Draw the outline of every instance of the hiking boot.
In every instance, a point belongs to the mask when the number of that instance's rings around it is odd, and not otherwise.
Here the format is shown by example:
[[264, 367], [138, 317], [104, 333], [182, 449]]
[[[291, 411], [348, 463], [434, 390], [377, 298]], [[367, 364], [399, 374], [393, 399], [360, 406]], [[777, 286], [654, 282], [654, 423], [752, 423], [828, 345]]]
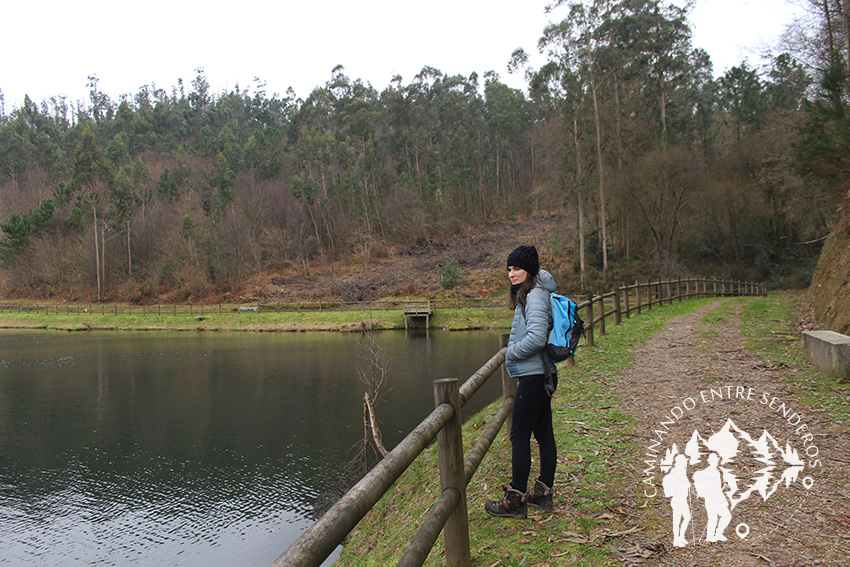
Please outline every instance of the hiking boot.
[[546, 512], [553, 510], [553, 497], [552, 489], [539, 480], [536, 480], [533, 491], [528, 493], [526, 497], [527, 504], [535, 507]]
[[486, 512], [494, 516], [503, 517], [526, 518], [527, 514], [526, 496], [521, 492], [514, 489], [508, 485], [505, 489], [505, 495], [503, 499], [495, 501], [487, 501], [484, 506]]

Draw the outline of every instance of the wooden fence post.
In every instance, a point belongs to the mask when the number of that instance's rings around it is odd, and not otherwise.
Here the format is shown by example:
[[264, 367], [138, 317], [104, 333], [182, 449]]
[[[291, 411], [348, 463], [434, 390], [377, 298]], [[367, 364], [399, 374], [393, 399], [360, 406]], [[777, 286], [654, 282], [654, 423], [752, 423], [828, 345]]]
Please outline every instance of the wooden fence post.
[[442, 379], [434, 381], [434, 391], [435, 407], [448, 402], [454, 409], [454, 416], [438, 434], [438, 448], [441, 484], [441, 492], [454, 489], [460, 493], [459, 502], [449, 516], [444, 529], [446, 564], [452, 567], [469, 567], [471, 563], [466, 495], [466, 486], [462, 437], [462, 428], [461, 409], [458, 379]]
[[624, 284], [623, 288], [625, 292], [624, 296], [625, 302], [625, 314], [626, 318], [630, 318], [630, 294], [628, 285]]
[[592, 347], [594, 346], [594, 335], [593, 331], [594, 327], [593, 322], [593, 294], [592, 292], [588, 294], [586, 310], [586, 329], [587, 346]]
[[614, 312], [615, 320], [614, 318], [615, 325], [620, 325], [622, 321], [621, 302], [620, 292], [621, 288], [619, 287], [615, 287], [614, 300]]
[[636, 296], [637, 310], [637, 314], [640, 315], [641, 313], [641, 294], [640, 285], [636, 280], [635, 287]]
[[602, 336], [606, 335], [605, 321], [606, 317], [605, 302], [604, 293], [603, 295], [598, 296], [600, 301], [600, 316], [599, 327], [600, 335]]
[[[504, 363], [503, 363], [501, 367], [502, 386], [503, 396], [503, 400], [515, 397], [517, 382], [511, 378]], [[508, 345], [509, 339], [509, 334], [505, 333], [499, 335], [499, 342], [500, 350]], [[512, 426], [512, 412], [507, 417], [505, 424], [505, 429], [509, 440]]]

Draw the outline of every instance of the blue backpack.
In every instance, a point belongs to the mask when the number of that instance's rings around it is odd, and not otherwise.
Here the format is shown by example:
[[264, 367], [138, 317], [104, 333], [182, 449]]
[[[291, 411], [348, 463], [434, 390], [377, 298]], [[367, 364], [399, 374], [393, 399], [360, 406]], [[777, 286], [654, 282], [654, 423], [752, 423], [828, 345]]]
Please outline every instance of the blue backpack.
[[579, 317], [577, 304], [571, 299], [556, 293], [551, 293], [551, 300], [553, 319], [553, 327], [550, 333], [548, 342], [545, 348], [546, 354], [551, 362], [560, 362], [568, 359], [573, 356], [578, 346], [579, 339], [584, 333], [584, 321]]

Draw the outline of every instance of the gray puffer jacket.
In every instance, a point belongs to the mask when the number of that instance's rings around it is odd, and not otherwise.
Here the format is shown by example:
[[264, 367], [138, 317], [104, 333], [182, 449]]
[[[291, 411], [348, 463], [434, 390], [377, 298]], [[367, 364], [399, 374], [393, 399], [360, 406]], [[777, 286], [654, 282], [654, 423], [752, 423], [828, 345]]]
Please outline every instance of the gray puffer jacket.
[[518, 378], [523, 376], [544, 374], [544, 357], [552, 373], [556, 372], [556, 368], [548, 359], [540, 354], [547, 342], [552, 323], [552, 317], [550, 293], [556, 290], [555, 280], [549, 272], [540, 269], [537, 276], [537, 284], [527, 295], [525, 307], [518, 305], [514, 314], [506, 356], [506, 367], [511, 377]]

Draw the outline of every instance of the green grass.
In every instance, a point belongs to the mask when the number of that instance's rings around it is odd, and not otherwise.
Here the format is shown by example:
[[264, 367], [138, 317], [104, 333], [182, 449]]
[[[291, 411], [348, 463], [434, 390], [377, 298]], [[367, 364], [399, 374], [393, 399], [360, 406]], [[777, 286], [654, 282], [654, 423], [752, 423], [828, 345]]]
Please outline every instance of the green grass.
[[746, 348], [780, 371], [790, 385], [801, 402], [819, 410], [824, 410], [834, 419], [845, 426], [850, 426], [850, 383], [841, 383], [831, 376], [813, 367], [804, 356], [801, 339], [795, 324], [799, 320], [804, 298], [802, 293], [783, 292], [771, 294], [765, 298], [746, 304], [743, 309], [741, 331], [745, 338]]
[[[751, 298], [735, 298], [723, 302], [716, 307], [702, 315], [699, 321], [708, 325], [695, 331], [697, 335], [706, 339], [719, 338], [720, 332], [710, 326], [728, 323], [731, 312], [742, 302], [748, 301]], [[703, 352], [710, 352], [710, 348], [698, 348]]]

